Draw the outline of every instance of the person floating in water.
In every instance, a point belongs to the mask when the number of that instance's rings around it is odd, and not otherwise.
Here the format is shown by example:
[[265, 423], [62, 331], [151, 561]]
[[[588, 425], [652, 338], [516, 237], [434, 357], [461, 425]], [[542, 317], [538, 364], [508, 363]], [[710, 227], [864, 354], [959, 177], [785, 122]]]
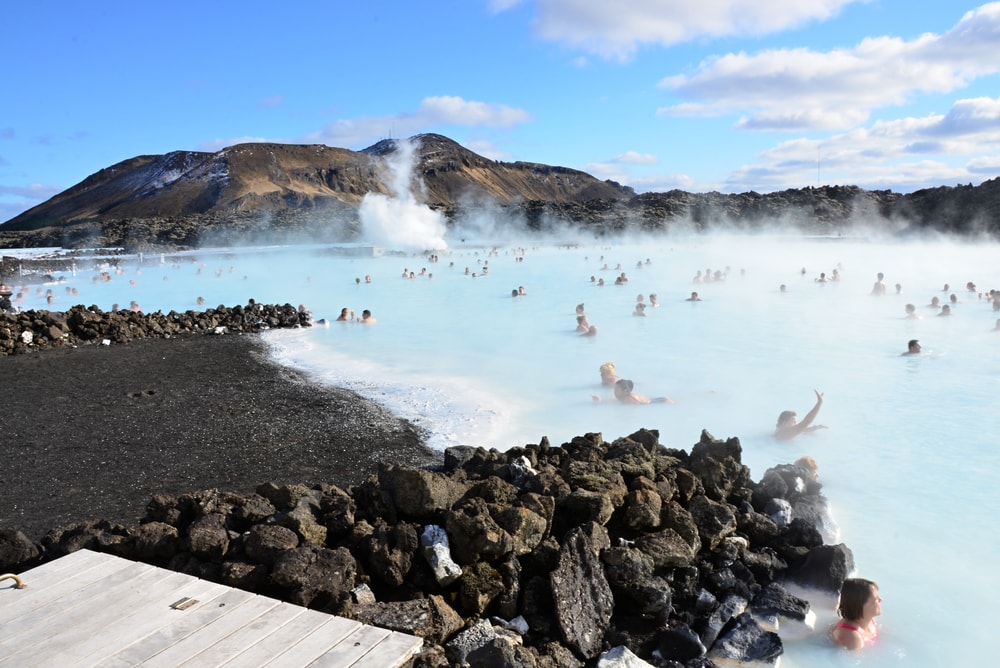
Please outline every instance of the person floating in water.
[[[649, 398], [634, 392], [634, 385], [633, 381], [625, 379], [618, 379], [614, 384], [614, 395], [616, 399], [622, 403], [629, 404], [640, 404], [663, 403], [671, 404], [675, 403], [671, 398], [663, 397]], [[600, 396], [593, 395], [594, 402], [600, 402]], [[602, 380], [605, 377], [602, 370]]]
[[840, 618], [830, 631], [831, 638], [836, 645], [848, 650], [857, 650], [874, 643], [878, 636], [878, 629], [874, 619], [881, 614], [881, 599], [876, 582], [861, 578], [849, 578], [843, 582], [837, 611]]
[[811, 432], [820, 429], [828, 428], [824, 425], [812, 425], [823, 403], [823, 394], [816, 390], [815, 392], [817, 399], [816, 403], [812, 409], [808, 412], [801, 422], [797, 421], [795, 412], [788, 410], [782, 412], [778, 418], [774, 435], [779, 440], [791, 440], [800, 434], [808, 431]]
[[907, 351], [901, 354], [901, 356], [912, 355], [917, 355], [921, 354], [921, 346], [918, 340], [914, 339], [908, 341], [908, 347]]

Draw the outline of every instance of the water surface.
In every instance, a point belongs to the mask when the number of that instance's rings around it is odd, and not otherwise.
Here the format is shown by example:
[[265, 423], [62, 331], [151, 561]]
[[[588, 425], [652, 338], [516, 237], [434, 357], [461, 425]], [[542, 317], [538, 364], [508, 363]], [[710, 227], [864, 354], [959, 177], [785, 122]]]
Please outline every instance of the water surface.
[[[627, 244], [474, 244], [453, 240], [435, 263], [423, 254], [341, 257], [319, 247], [271, 248], [243, 254], [217, 250], [165, 257], [128, 258], [110, 280], [94, 282], [94, 268], [85, 265], [52, 288], [55, 309], [82, 302], [106, 309], [135, 300], [145, 310], [186, 310], [256, 301], [303, 304], [318, 318], [334, 320], [342, 308], [373, 311], [376, 324], [343, 323], [267, 335], [276, 359], [311, 373], [318, 381], [344, 386], [384, 403], [425, 430], [432, 447], [468, 444], [504, 449], [548, 437], [555, 445], [587, 432], [600, 432], [610, 441], [644, 427], [659, 430], [661, 443], [690, 450], [704, 428], [719, 438], [738, 437], [755, 481], [771, 466], [808, 454], [816, 459], [844, 541], [852, 548], [860, 575], [879, 581], [883, 598], [882, 639], [859, 657], [831, 650], [822, 633], [787, 641], [783, 667], [916, 665], [921, 666], [989, 665], [999, 577], [990, 563], [1000, 547], [994, 528], [999, 511], [996, 394], [1000, 373], [998, 316], [978, 293], [1000, 287], [997, 246], [989, 243], [882, 242], [863, 237], [835, 239], [718, 235], [653, 239]], [[826, 399], [817, 421], [830, 428], [783, 443], [771, 438], [777, 414], [785, 408], [807, 413], [818, 389]], [[646, 396], [670, 396], [675, 404], [621, 405], [599, 383], [598, 366], [609, 361]], [[575, 306], [581, 303], [599, 334], [586, 338], [576, 334]], [[927, 306], [933, 296], [946, 302], [953, 292], [958, 298], [950, 318]], [[633, 317], [637, 296], [653, 293], [661, 305]], [[726, 280], [695, 284], [696, 273], [724, 271]], [[832, 619], [832, 601], [813, 601], [824, 624]], [[900, 356], [912, 338], [922, 341], [924, 355]], [[878, 271], [885, 273], [886, 296], [870, 295]], [[32, 290], [22, 307], [44, 307], [44, 295]], [[842, 280], [818, 284], [816, 278], [835, 269]], [[915, 303], [920, 319], [904, 318], [906, 303]], [[623, 270], [629, 279], [625, 285], [613, 285]], [[527, 295], [512, 298], [511, 291], [523, 286]], [[685, 301], [696, 289], [703, 301]]]

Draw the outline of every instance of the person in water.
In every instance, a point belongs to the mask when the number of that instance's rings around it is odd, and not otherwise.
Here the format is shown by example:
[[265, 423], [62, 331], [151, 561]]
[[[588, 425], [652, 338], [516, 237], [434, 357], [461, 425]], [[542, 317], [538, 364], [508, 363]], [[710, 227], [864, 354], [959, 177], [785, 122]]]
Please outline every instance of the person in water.
[[824, 425], [812, 425], [823, 403], [823, 394], [816, 390], [815, 392], [817, 399], [816, 403], [812, 409], [808, 412], [801, 422], [797, 421], [796, 412], [788, 410], [782, 412], [778, 418], [774, 435], [779, 440], [791, 440], [802, 433], [828, 428]]
[[614, 386], [619, 379], [613, 362], [608, 362], [599, 366], [599, 369], [602, 385], [607, 386]]
[[634, 385], [633, 381], [625, 379], [619, 379], [614, 386], [614, 395], [620, 402], [628, 404], [672, 403], [674, 403], [672, 400], [666, 397], [649, 398], [634, 392]]
[[920, 344], [918, 340], [914, 339], [908, 341], [908, 350], [900, 355], [902, 356], [911, 355], [919, 355], [921, 352], [921, 348]]
[[870, 580], [859, 578], [849, 578], [843, 582], [837, 611], [841, 618], [832, 628], [830, 634], [835, 644], [848, 650], [857, 650], [874, 643], [878, 636], [878, 629], [874, 618], [881, 614], [881, 600], [877, 584]]

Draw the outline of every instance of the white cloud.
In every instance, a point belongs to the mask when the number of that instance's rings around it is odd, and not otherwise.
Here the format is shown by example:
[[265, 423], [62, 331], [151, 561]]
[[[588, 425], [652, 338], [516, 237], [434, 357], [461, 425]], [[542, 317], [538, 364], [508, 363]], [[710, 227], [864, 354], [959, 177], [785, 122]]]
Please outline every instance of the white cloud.
[[617, 181], [628, 178], [626, 172], [618, 165], [611, 163], [595, 163], [586, 163], [581, 169], [585, 172], [600, 179], [611, 179]]
[[470, 138], [461, 144], [466, 148], [486, 158], [493, 160], [508, 160], [513, 156], [508, 152], [496, 147], [490, 140], [483, 138]]
[[526, 111], [505, 105], [466, 100], [455, 96], [436, 96], [424, 98], [415, 112], [377, 117], [361, 117], [353, 119], [340, 119], [300, 140], [340, 147], [366, 146], [383, 137], [406, 137], [446, 125], [487, 128], [507, 128], [531, 121], [531, 115]]
[[634, 151], [628, 151], [614, 158], [614, 162], [618, 163], [633, 164], [654, 164], [658, 162], [658, 158], [654, 155], [646, 153], [641, 153]]
[[430, 124], [451, 124], [475, 127], [510, 127], [531, 120], [530, 115], [525, 111], [504, 105], [470, 101], [454, 96], [439, 96], [424, 98], [415, 116]]
[[339, 119], [304, 137], [284, 138], [243, 137], [211, 140], [202, 144], [198, 150], [216, 151], [227, 146], [248, 142], [305, 143], [318, 143], [341, 148], [364, 148], [386, 137], [406, 137], [446, 126], [489, 128], [509, 128], [533, 120], [527, 111], [506, 105], [465, 100], [456, 96], [431, 96], [423, 99], [415, 111], [393, 115], [360, 117]]
[[952, 182], [971, 182], [983, 175], [996, 175], [1000, 170], [1000, 98], [969, 98], [955, 101], [947, 113], [880, 121], [820, 140], [800, 138], [784, 141], [758, 155], [756, 164], [745, 166], [735, 171], [727, 181], [727, 190], [767, 189], [813, 185], [817, 182], [851, 184], [869, 188], [888, 188], [904, 190]]
[[957, 101], [932, 132], [936, 134], [958, 135], [986, 131], [996, 131], [1000, 126], [1000, 98], [989, 98], [981, 97]]
[[803, 49], [775, 49], [756, 54], [730, 53], [702, 63], [694, 73], [664, 77], [659, 85], [684, 99], [680, 103], [660, 109], [658, 113], [687, 116], [714, 116], [730, 113], [745, 113], [738, 126], [750, 129], [847, 129], [865, 121], [873, 109], [905, 103], [918, 93], [947, 93], [965, 87], [975, 78], [1000, 72], [1000, 60], [994, 55], [1000, 39], [1000, 1], [982, 6], [966, 14], [953, 29], [941, 35], [925, 34], [911, 41], [887, 37], [868, 39], [851, 48], [820, 52]]
[[705, 192], [717, 189], [714, 185], [706, 184], [699, 184], [689, 175], [682, 173], [675, 174], [654, 174], [621, 181], [632, 187], [638, 192], [642, 193], [649, 192], [667, 192], [671, 190], [682, 190], [690, 192]]
[[[609, 179], [633, 188], [638, 192], [662, 192], [677, 189], [693, 191], [699, 188], [695, 180], [685, 173], [669, 174], [650, 174], [639, 176], [634, 175], [626, 171], [619, 163], [588, 163], [582, 167], [582, 170], [604, 181]], [[706, 190], [711, 188], [704, 187], [700, 190]]]
[[975, 159], [968, 162], [966, 166], [970, 173], [979, 174], [985, 174], [991, 176], [995, 176], [1000, 173], [1000, 154]]
[[253, 143], [276, 142], [281, 140], [269, 139], [264, 137], [244, 136], [224, 139], [220, 138], [207, 141], [197, 146], [196, 150], [213, 153], [229, 146], [246, 143]]
[[523, 3], [525, 0], [489, 0], [489, 4], [491, 11], [497, 13], [511, 9]]
[[[744, 35], [759, 36], [796, 27], [808, 22], [827, 19], [839, 12], [842, 7], [859, 0], [771, 0], [767, 3], [756, 0], [701, 0], [697, 2], [679, 2], [675, 0], [618, 0], [614, 2], [596, 2], [592, 0], [536, 0], [534, 30], [543, 38], [609, 58], [624, 60], [632, 56], [639, 47], [648, 44], [667, 46], [707, 37], [723, 37]], [[491, 0], [491, 7], [497, 12], [520, 4], [517, 0]]]

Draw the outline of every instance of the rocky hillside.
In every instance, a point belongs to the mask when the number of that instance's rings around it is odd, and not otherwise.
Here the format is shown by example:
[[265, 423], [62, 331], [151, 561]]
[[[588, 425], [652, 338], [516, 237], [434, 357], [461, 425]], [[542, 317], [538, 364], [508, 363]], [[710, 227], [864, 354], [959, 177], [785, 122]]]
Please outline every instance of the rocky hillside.
[[[394, 172], [403, 154], [400, 141], [389, 138], [359, 152], [319, 145], [241, 144], [214, 153], [181, 151], [158, 156], [139, 156], [101, 170], [70, 189], [0, 225], [0, 247], [55, 246], [193, 247], [210, 241], [221, 243], [300, 240], [345, 241], [357, 239], [362, 231], [357, 210], [366, 193], [391, 195]], [[634, 230], [657, 231], [678, 227], [697, 229], [722, 226], [754, 228], [778, 222], [818, 234], [838, 234], [861, 224], [898, 233], [928, 228], [944, 232], [970, 233], [984, 231], [1000, 236], [1000, 178], [975, 186], [942, 187], [903, 194], [842, 186], [738, 194], [670, 192], [637, 194], [630, 188], [571, 169], [527, 162], [504, 162], [487, 159], [440, 135], [426, 134], [410, 138], [414, 147], [410, 189], [421, 202], [443, 213], [452, 225], [488, 206], [509, 224], [533, 231], [568, 225], [602, 235]]]

